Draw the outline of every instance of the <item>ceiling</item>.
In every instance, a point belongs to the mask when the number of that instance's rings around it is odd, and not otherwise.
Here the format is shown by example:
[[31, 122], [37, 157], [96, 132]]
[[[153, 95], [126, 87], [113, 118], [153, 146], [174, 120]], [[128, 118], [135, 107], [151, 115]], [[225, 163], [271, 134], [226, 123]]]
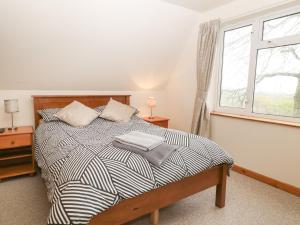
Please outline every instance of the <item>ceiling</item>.
[[234, 0], [162, 0], [164, 1], [191, 9], [200, 12], [207, 11], [225, 4], [230, 2]]

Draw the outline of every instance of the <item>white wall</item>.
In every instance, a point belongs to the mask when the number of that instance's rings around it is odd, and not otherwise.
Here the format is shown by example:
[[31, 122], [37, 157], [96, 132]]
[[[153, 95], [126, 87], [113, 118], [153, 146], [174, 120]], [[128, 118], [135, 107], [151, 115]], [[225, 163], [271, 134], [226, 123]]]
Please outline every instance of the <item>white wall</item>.
[[272, 125], [264, 123], [216, 116], [212, 116], [212, 139], [230, 153], [234, 159], [236, 164], [251, 170], [290, 184], [295, 186], [300, 187], [300, 132], [299, 128], [296, 128], [279, 125]]
[[[197, 35], [198, 29], [194, 29], [191, 34], [189, 39], [179, 61], [174, 70], [173, 74], [169, 80], [166, 90], [167, 90], [168, 108], [168, 116], [171, 118], [170, 123], [170, 127], [186, 131], [190, 131], [191, 119], [192, 121], [193, 108], [194, 100], [196, 92], [196, 75], [195, 77], [196, 69], [195, 63], [196, 61], [196, 49]], [[194, 27], [197, 28], [199, 24], [195, 24]]]
[[[290, 184], [300, 187], [300, 177], [299, 173], [300, 169], [300, 129], [276, 125], [219, 117], [213, 115], [212, 120], [211, 138], [228, 151], [234, 158], [236, 163], [241, 166]], [[246, 17], [254, 13], [258, 13], [262, 10], [267, 10], [273, 7], [281, 8], [283, 3], [290, 2], [289, 6], [300, 4], [300, 1], [260, 0], [237, 0], [205, 13], [201, 14], [198, 22], [195, 24], [185, 48], [167, 87], [168, 101], [170, 104], [170, 109], [171, 127], [181, 129], [190, 132], [196, 86], [196, 77], [195, 70], [196, 66], [195, 51], [197, 47], [197, 36], [198, 26], [201, 22], [217, 18], [221, 18], [222, 22], [228, 23], [231, 20], [237, 20], [241, 17]], [[216, 67], [212, 84], [210, 89], [209, 98], [211, 109], [215, 101], [216, 81], [218, 67]]]
[[105, 90], [121, 91], [150, 89], [155, 90], [163, 90], [176, 64], [193, 25], [199, 16], [197, 12], [159, 0], [125, 0], [44, 0], [40, 1], [32, 0], [21, 1], [17, 0], [0, 0], [0, 89], [11, 90]]
[[32, 94], [118, 94], [127, 93], [132, 94], [132, 104], [140, 110], [142, 115], [148, 113], [146, 102], [148, 96], [155, 96], [158, 100], [158, 106], [154, 109], [154, 113], [162, 116], [166, 116], [167, 108], [165, 86], [178, 60], [195, 22], [199, 16], [197, 12], [159, 0], [88, 0], [44, 0], [40, 1], [32, 0], [0, 0], [0, 127], [9, 126], [10, 118], [8, 114], [3, 113], [3, 99], [12, 98], [19, 98], [20, 112], [15, 115], [17, 125], [33, 124]]

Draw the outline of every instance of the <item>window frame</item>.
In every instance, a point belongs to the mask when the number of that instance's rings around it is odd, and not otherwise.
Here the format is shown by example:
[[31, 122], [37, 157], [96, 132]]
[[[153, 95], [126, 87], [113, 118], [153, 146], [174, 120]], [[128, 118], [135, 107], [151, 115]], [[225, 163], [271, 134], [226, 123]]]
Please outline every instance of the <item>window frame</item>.
[[[285, 46], [287, 45], [300, 44], [300, 35], [295, 35], [268, 40], [263, 40], [263, 32], [264, 22], [282, 17], [287, 16], [294, 14], [300, 13], [300, 6], [282, 10], [272, 13], [242, 21], [224, 26], [221, 27], [219, 42], [219, 47], [217, 57], [218, 61], [217, 62], [218, 68], [216, 98], [214, 110], [218, 112], [248, 116], [278, 120], [300, 123], [300, 118], [295, 117], [274, 115], [258, 113], [253, 112], [253, 107], [255, 91], [255, 83], [258, 51], [262, 49]], [[230, 107], [224, 106], [220, 106], [221, 94], [222, 76], [223, 64], [224, 42], [224, 36], [226, 31], [228, 31], [244, 27], [245, 26], [252, 25], [250, 53], [250, 59], [248, 71], [248, 84], [246, 94], [247, 103], [245, 104], [245, 108]]]

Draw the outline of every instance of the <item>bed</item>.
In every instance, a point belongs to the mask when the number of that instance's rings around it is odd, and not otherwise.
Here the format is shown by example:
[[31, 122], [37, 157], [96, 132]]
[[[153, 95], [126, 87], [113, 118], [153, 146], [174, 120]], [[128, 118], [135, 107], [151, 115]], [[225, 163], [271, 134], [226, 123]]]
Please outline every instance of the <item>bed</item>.
[[[150, 214], [151, 224], [157, 225], [159, 218], [159, 209], [167, 206], [184, 198], [213, 186], [216, 186], [216, 195], [215, 206], [222, 208], [225, 204], [226, 182], [228, 171], [233, 163], [231, 157], [216, 144], [209, 140], [192, 134], [170, 129], [162, 128], [146, 122], [135, 115], [129, 123], [117, 123], [98, 118], [85, 128], [75, 128], [59, 121], [43, 122], [39, 125], [40, 117], [38, 110], [50, 108], [61, 108], [76, 100], [92, 108], [106, 105], [111, 98], [125, 104], [130, 105], [130, 95], [108, 95], [106, 96], [33, 96], [36, 132], [35, 133], [35, 154], [37, 163], [40, 168], [48, 190], [48, 198], [52, 205], [48, 219], [48, 224], [78, 224], [101, 225], [120, 225], [126, 223], [146, 214]], [[155, 167], [141, 156], [128, 151], [116, 148], [111, 143], [114, 136], [133, 130], [137, 130], [165, 137], [167, 143], [180, 146], [162, 167]]]

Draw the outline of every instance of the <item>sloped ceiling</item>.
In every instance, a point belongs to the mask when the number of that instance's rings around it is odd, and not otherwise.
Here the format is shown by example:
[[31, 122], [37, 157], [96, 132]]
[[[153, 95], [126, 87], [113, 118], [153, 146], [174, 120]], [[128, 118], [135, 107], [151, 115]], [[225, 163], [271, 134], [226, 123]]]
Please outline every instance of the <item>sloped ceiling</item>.
[[150, 0], [108, 0], [104, 1], [94, 0], [28, 0], [24, 1], [14, 0], [0, 0], [0, 89], [75, 90], [122, 90], [163, 89], [177, 62], [183, 47], [193, 28], [197, 23], [198, 13], [162, 1]]
[[179, 5], [190, 9], [195, 10], [199, 12], [203, 12], [220, 6], [230, 2], [234, 0], [163, 0], [170, 3]]

